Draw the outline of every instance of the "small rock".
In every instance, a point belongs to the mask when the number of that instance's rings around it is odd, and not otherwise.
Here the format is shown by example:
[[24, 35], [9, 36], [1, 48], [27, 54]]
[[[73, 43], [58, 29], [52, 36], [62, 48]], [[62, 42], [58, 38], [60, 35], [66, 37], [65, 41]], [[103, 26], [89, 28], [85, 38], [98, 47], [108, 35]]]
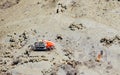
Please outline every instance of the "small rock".
[[63, 37], [59, 34], [58, 36], [57, 34], [57, 39], [62, 40], [63, 40]]
[[12, 36], [9, 41], [10, 42], [15, 42], [15, 40]]
[[27, 39], [26, 33], [24, 31], [23, 34], [22, 33], [24, 40]]
[[57, 75], [56, 72], [54, 72], [49, 75]]
[[20, 61], [19, 59], [14, 59], [12, 63], [13, 66], [18, 64]]
[[24, 54], [28, 56], [31, 55], [28, 53], [30, 52], [26, 50]]
[[17, 45], [14, 41], [14, 43], [10, 43], [10, 47], [15, 48], [13, 47], [17, 47]]
[[16, 4], [18, 4], [20, 1], [21, 0], [16, 0]]
[[4, 19], [1, 19], [1, 21], [4, 21]]
[[31, 59], [28, 61], [33, 63], [35, 61]]
[[110, 69], [114, 68], [111, 66], [107, 66], [106, 69], [110, 70]]
[[40, 4], [40, 2], [37, 2], [37, 4]]
[[5, 74], [7, 75], [12, 75], [12, 74], [8, 72], [8, 73]]
[[28, 61], [24, 61], [24, 63], [28, 63]]
[[81, 31], [84, 27], [85, 28], [82, 24], [72, 24], [69, 26], [70, 30], [75, 31], [77, 28], [77, 30], [81, 29]]
[[66, 75], [77, 75], [77, 73], [74, 69], [73, 71], [67, 71]]
[[41, 60], [48, 61], [48, 59], [47, 59], [43, 59]]
[[13, 34], [16, 35], [16, 33]]

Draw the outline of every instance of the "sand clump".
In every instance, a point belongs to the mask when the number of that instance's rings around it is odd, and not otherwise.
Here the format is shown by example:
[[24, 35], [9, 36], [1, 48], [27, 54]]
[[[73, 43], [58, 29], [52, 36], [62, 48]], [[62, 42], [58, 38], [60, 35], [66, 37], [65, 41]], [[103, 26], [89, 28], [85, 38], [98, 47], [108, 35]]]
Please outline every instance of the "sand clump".
[[19, 3], [21, 1], [19, 0], [1, 0], [0, 3], [0, 9], [6, 9], [11, 7]]

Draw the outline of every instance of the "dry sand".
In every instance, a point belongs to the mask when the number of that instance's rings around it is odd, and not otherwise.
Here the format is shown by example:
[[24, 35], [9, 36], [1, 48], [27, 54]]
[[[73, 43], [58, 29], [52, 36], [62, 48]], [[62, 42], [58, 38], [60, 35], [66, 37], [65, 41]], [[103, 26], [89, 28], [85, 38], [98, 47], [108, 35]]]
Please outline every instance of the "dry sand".
[[[0, 75], [120, 75], [120, 31], [119, 33], [120, 27], [120, 0], [0, 0]], [[49, 51], [44, 52], [34, 51], [29, 50], [28, 46], [32, 44], [39, 39], [44, 39], [53, 41], [55, 44], [56, 49]], [[95, 61], [98, 54], [102, 49], [103, 53], [103, 56], [100, 62]], [[59, 38], [57, 37], [61, 37], [61, 39]]]

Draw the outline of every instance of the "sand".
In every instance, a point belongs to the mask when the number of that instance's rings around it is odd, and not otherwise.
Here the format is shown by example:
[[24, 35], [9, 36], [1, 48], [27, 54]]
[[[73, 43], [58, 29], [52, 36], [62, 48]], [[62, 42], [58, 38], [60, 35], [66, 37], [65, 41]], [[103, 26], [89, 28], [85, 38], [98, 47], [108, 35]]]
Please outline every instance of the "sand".
[[[24, 0], [0, 0], [0, 75], [120, 75], [120, 50], [119, 52], [120, 46], [120, 31], [119, 33], [120, 27], [120, 1], [118, 0], [28, 0], [30, 1]], [[33, 45], [36, 41], [40, 40], [39, 39], [52, 40], [55, 44], [55, 49], [50, 51], [34, 51], [29, 49], [29, 45]], [[103, 51], [103, 54], [101, 59], [100, 62], [96, 62], [97, 55], [101, 52], [99, 51]], [[57, 37], [60, 35], [61, 39]]]

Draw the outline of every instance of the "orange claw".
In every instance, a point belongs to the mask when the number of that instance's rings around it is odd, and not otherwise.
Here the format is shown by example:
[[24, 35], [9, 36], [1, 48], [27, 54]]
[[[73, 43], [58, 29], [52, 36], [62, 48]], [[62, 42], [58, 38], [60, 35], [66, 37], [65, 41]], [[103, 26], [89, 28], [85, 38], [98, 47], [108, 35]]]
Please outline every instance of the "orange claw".
[[53, 42], [45, 40], [46, 46], [46, 48], [50, 48], [54, 46], [55, 44]]
[[99, 63], [102, 57], [101, 53], [100, 55], [99, 53], [96, 60], [97, 60]]
[[103, 54], [103, 51], [101, 51], [98, 55], [96, 61], [99, 62], [100, 62], [101, 59]]

